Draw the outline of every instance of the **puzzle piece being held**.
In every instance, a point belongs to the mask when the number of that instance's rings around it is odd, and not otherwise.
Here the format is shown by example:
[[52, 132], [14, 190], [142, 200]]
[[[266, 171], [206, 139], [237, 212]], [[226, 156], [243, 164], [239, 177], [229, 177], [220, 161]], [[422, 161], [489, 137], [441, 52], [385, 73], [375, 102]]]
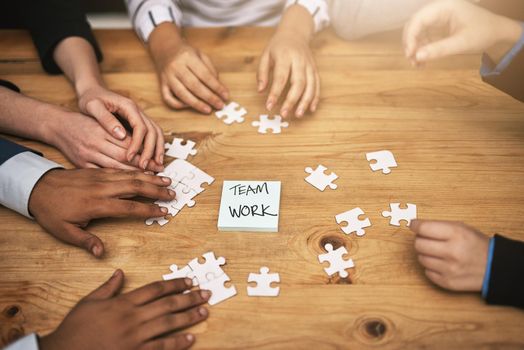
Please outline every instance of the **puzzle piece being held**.
[[158, 217], [154, 218], [150, 218], [145, 220], [146, 225], [150, 226], [154, 223], [156, 222], [157, 223], [161, 226], [163, 226], [169, 222], [170, 221], [164, 218], [166, 217]]
[[218, 119], [222, 119], [224, 123], [229, 125], [235, 122], [237, 123], [241, 123], [245, 120], [243, 116], [247, 114], [247, 112], [244, 108], [240, 108], [239, 104], [235, 102], [231, 102], [221, 110], [214, 113]]
[[407, 203], [407, 208], [400, 208], [400, 203], [391, 203], [390, 206], [391, 211], [383, 211], [382, 216], [386, 217], [390, 217], [390, 225], [396, 226], [400, 226], [400, 221], [406, 221], [408, 227], [412, 219], [413, 220], [417, 218], [417, 209], [415, 204]]
[[338, 224], [343, 222], [347, 222], [347, 226], [341, 226], [342, 231], [347, 234], [355, 232], [357, 236], [364, 236], [365, 232], [364, 228], [371, 226], [371, 222], [370, 222], [369, 218], [362, 220], [359, 219], [359, 216], [363, 215], [364, 211], [360, 208], [356, 208], [337, 215], [335, 217]]
[[203, 264], [199, 263], [198, 258], [193, 259], [188, 263], [189, 267], [193, 270], [194, 275], [198, 281], [200, 285], [204, 284], [209, 282], [208, 275], [211, 274], [215, 279], [226, 273], [220, 267], [226, 263], [225, 259], [222, 257], [216, 258], [214, 252], [211, 251], [203, 254], [205, 261]]
[[268, 130], [272, 130], [272, 134], [281, 134], [281, 128], [287, 128], [290, 124], [287, 122], [282, 122], [282, 117], [278, 115], [270, 119], [268, 115], [260, 115], [259, 120], [251, 122], [253, 127], [258, 127], [258, 133], [266, 134]]
[[172, 264], [170, 267], [171, 272], [172, 273], [163, 275], [163, 280], [171, 280], [181, 278], [189, 278], [193, 280], [193, 286], [197, 286], [198, 285], [198, 281], [195, 277], [193, 272], [189, 266], [187, 265], [180, 269], [179, 270], [177, 264]]
[[260, 267], [260, 274], [250, 273], [248, 277], [248, 282], [256, 282], [258, 286], [254, 287], [247, 286], [247, 294], [250, 296], [278, 296], [279, 292], [279, 287], [271, 287], [271, 283], [276, 282], [280, 282], [279, 273], [269, 273], [269, 267]]
[[185, 160], [189, 155], [193, 156], [197, 154], [197, 150], [194, 148], [195, 142], [188, 140], [183, 144], [184, 139], [178, 138], [174, 138], [171, 144], [165, 142], [166, 153], [164, 153], [168, 156]]
[[305, 168], [305, 172], [311, 174], [305, 178], [305, 181], [309, 183], [321, 191], [324, 191], [327, 186], [334, 190], [338, 186], [332, 182], [339, 177], [333, 171], [328, 175], [324, 172], [328, 169], [322, 165], [318, 165], [315, 170], [309, 167]]
[[206, 277], [207, 282], [200, 285], [200, 289], [205, 290], [209, 290], [212, 294], [208, 301], [208, 305], [214, 305], [219, 303], [236, 295], [237, 293], [235, 286], [225, 287], [225, 283], [231, 279], [224, 273], [217, 277], [212, 274], [214, 273], [209, 273]]
[[373, 171], [382, 170], [383, 174], [389, 174], [392, 167], [397, 167], [397, 163], [391, 151], [386, 150], [382, 150], [384, 151], [380, 151], [368, 153], [366, 155], [367, 160], [370, 161], [375, 160], [375, 162], [369, 164], [372, 170]]
[[354, 264], [352, 259], [346, 260], [342, 257], [348, 253], [345, 247], [342, 246], [335, 250], [332, 245], [328, 243], [325, 246], [327, 253], [322, 254], [318, 255], [318, 259], [320, 263], [326, 262], [326, 261], [330, 263], [330, 266], [328, 268], [324, 268], [324, 271], [330, 276], [331, 276], [338, 272], [341, 278], [346, 278], [348, 275], [347, 268], [353, 268]]

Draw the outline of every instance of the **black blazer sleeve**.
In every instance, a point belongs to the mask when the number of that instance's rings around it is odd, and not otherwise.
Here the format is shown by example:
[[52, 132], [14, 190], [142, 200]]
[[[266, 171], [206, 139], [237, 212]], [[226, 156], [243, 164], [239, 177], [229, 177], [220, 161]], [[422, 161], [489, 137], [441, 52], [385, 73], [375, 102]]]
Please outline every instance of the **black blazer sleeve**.
[[[499, 75], [486, 76], [482, 79], [487, 83], [523, 102], [524, 102], [524, 50], [520, 50], [522, 51], [515, 57], [507, 68]], [[489, 59], [485, 55], [483, 59]]]
[[38, 52], [44, 69], [49, 73], [56, 74], [61, 73], [60, 69], [57, 65], [53, 58], [53, 52], [58, 43], [65, 38], [75, 36], [84, 38], [93, 46], [98, 60], [102, 60], [102, 55], [83, 10], [79, 0], [15, 0], [18, 4], [18, 12], [24, 24], [25, 28], [29, 30]]
[[515, 306], [520, 308], [524, 308], [524, 242], [512, 240], [499, 235], [494, 235], [495, 243], [492, 261], [488, 291], [486, 299], [489, 304], [494, 304]]

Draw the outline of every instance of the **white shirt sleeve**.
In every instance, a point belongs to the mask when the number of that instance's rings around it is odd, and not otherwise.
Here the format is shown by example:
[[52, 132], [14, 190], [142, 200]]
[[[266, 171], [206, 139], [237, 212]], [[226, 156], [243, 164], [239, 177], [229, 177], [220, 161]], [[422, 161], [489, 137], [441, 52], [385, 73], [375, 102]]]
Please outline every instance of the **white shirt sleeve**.
[[126, 0], [126, 3], [128, 11], [133, 27], [139, 36], [144, 42], [148, 41], [150, 35], [157, 26], [162, 23], [167, 22], [175, 23], [179, 28], [182, 23], [182, 13], [176, 0]]
[[329, 25], [330, 21], [327, 0], [287, 0], [286, 2], [285, 9], [293, 5], [300, 5], [307, 9], [307, 10], [311, 15], [313, 19], [315, 28], [315, 32], [317, 32]]
[[32, 333], [18, 340], [5, 348], [3, 349], [6, 350], [37, 350], [39, 349], [37, 337], [35, 333]]
[[41, 177], [51, 169], [62, 168], [62, 166], [56, 163], [29, 151], [20, 153], [5, 161], [0, 167], [0, 204], [5, 206], [29, 218], [32, 218], [29, 212], [28, 206], [30, 196], [34, 187]]

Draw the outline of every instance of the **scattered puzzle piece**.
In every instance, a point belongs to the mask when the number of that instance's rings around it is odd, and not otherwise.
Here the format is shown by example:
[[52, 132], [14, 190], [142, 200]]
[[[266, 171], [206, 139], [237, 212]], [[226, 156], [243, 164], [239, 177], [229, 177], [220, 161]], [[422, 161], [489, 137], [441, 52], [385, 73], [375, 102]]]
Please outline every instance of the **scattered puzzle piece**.
[[391, 211], [383, 211], [382, 216], [386, 217], [390, 217], [390, 225], [397, 226], [401, 226], [399, 221], [406, 221], [408, 227], [412, 219], [413, 220], [417, 218], [417, 209], [415, 204], [407, 203], [407, 208], [400, 208], [400, 203], [391, 203], [390, 206]]
[[190, 189], [194, 191], [198, 194], [205, 190], [201, 185], [205, 183], [209, 185], [213, 183], [215, 179], [211, 176], [195, 166], [191, 171], [191, 172], [187, 174], [181, 179], [180, 184], [185, 186], [186, 190]]
[[243, 116], [248, 113], [244, 108], [240, 108], [239, 104], [235, 102], [231, 102], [221, 110], [214, 113], [218, 119], [222, 119], [224, 123], [229, 125], [235, 122], [238, 123], [242, 123], [244, 120]]
[[334, 190], [338, 186], [332, 182], [339, 177], [333, 172], [328, 175], [324, 172], [328, 169], [322, 165], [318, 165], [314, 172], [313, 169], [309, 167], [305, 167], [305, 172], [311, 174], [305, 178], [305, 181], [309, 183], [321, 191], [324, 191], [327, 186]]
[[189, 155], [193, 156], [197, 154], [197, 150], [193, 148], [195, 147], [195, 142], [188, 140], [183, 144], [184, 139], [178, 138], [174, 138], [171, 144], [165, 142], [165, 147], [167, 150], [165, 154], [168, 156], [185, 160]]
[[212, 294], [208, 302], [209, 305], [214, 305], [219, 303], [236, 295], [237, 293], [236, 289], [233, 285], [229, 287], [225, 287], [225, 283], [231, 279], [224, 273], [219, 276], [215, 278], [212, 278], [212, 273], [206, 277], [207, 282], [200, 285], [200, 289], [207, 290], [211, 291]]
[[335, 217], [338, 224], [343, 222], [347, 222], [347, 226], [341, 226], [342, 231], [347, 234], [355, 232], [357, 236], [364, 236], [365, 232], [364, 228], [371, 226], [371, 223], [369, 219], [360, 220], [359, 216], [364, 214], [364, 211], [360, 208], [356, 208], [337, 215]]
[[367, 160], [370, 161], [375, 160], [375, 162], [369, 164], [372, 170], [373, 171], [382, 170], [383, 174], [389, 174], [392, 167], [397, 167], [397, 163], [391, 151], [386, 150], [382, 150], [384, 151], [380, 151], [368, 153], [366, 155]]
[[164, 218], [166, 217], [158, 217], [156, 218], [150, 218], [145, 220], [146, 225], [150, 226], [154, 223], [156, 222], [161, 226], [163, 226], [169, 222], [170, 221]]
[[172, 264], [170, 267], [171, 272], [172, 273], [163, 275], [163, 280], [170, 280], [180, 278], [191, 278], [193, 282], [193, 286], [197, 286], [198, 285], [198, 281], [195, 277], [193, 272], [189, 266], [187, 265], [180, 269], [179, 270], [177, 264]]
[[208, 277], [209, 273], [213, 275], [217, 278], [224, 274], [225, 274], [220, 265], [224, 265], [226, 261], [223, 257], [216, 258], [213, 251], [202, 254], [206, 261], [202, 264], [199, 263], [198, 258], [193, 259], [188, 263], [189, 267], [193, 270], [194, 274], [198, 281], [200, 285], [204, 284], [209, 282]]
[[247, 294], [250, 296], [278, 296], [279, 292], [279, 287], [271, 287], [271, 283], [276, 282], [280, 282], [280, 278], [278, 273], [269, 273], [269, 267], [260, 267], [260, 274], [250, 273], [248, 277], [248, 282], [256, 282], [258, 286], [254, 287], [247, 286]]
[[352, 259], [344, 260], [343, 256], [348, 253], [345, 247], [342, 246], [335, 250], [333, 250], [333, 245], [329, 243], [325, 245], [326, 253], [318, 255], [318, 259], [320, 263], [326, 262], [326, 261], [330, 263], [330, 266], [328, 268], [324, 268], [324, 271], [330, 276], [338, 272], [341, 278], [346, 278], [348, 275], [347, 268], [353, 268], [354, 264]]
[[281, 128], [287, 128], [290, 124], [287, 122], [282, 122], [282, 117], [278, 115], [271, 119], [266, 115], [260, 115], [259, 121], [253, 121], [252, 126], [258, 127], [258, 132], [263, 134], [267, 134], [267, 130], [271, 129], [273, 134], [277, 134], [281, 133]]

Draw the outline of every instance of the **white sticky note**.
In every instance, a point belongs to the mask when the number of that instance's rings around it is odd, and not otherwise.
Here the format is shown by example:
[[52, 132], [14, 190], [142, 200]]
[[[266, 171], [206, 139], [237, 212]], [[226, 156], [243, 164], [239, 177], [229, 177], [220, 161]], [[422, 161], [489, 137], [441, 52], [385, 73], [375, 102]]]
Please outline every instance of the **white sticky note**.
[[218, 228], [221, 231], [242, 231], [265, 232], [278, 232], [279, 212], [281, 185], [281, 181], [224, 181], [223, 185], [221, 202], [219, 211]]

